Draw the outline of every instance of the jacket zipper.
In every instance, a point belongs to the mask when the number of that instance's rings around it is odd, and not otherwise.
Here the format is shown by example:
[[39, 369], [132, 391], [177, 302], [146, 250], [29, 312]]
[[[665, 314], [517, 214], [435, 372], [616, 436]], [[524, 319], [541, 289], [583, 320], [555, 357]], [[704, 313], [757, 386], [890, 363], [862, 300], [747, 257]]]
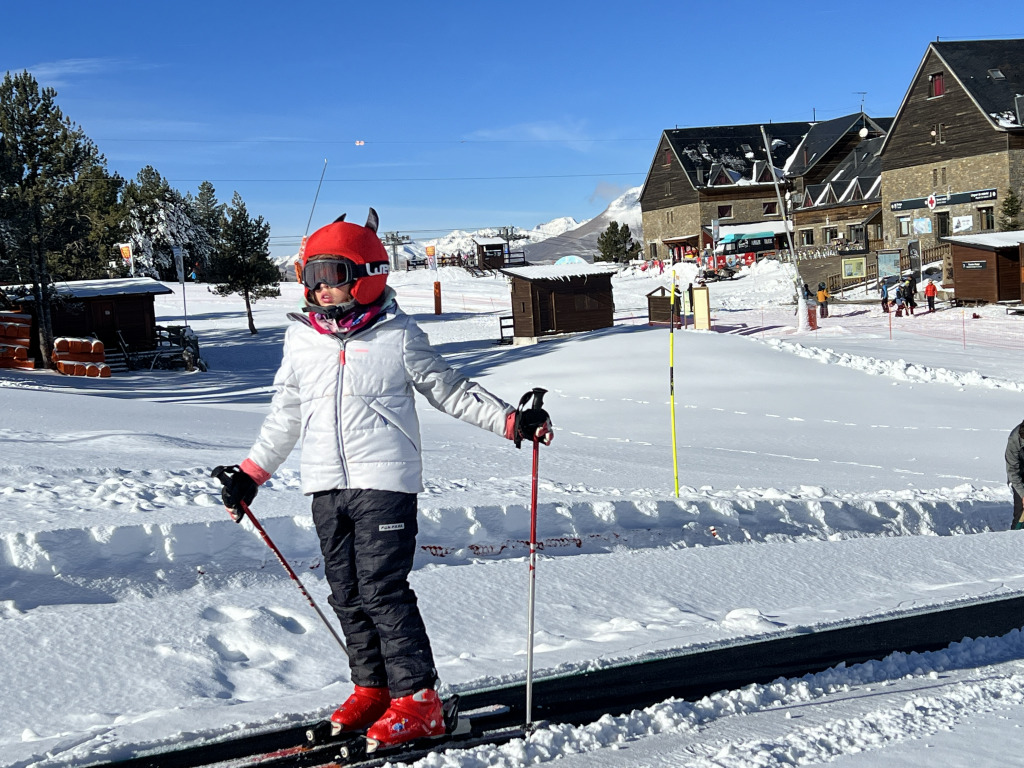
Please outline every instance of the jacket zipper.
[[346, 359], [346, 348], [347, 340], [334, 335], [340, 346], [339, 357], [339, 367], [336, 408], [338, 416], [338, 422], [336, 426], [340, 460], [343, 474], [343, 487], [349, 487], [347, 464], [343, 435], [343, 415], [342, 411], [344, 378]]

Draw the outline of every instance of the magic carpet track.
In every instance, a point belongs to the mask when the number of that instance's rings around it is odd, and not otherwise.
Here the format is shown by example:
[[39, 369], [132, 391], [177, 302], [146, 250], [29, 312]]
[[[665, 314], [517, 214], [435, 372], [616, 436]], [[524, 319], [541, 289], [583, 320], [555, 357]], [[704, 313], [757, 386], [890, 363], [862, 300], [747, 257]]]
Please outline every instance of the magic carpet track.
[[[533, 682], [533, 719], [576, 724], [590, 723], [605, 714], [619, 715], [672, 698], [695, 700], [719, 691], [822, 671], [840, 663], [853, 664], [884, 657], [895, 652], [919, 652], [939, 650], [966, 637], [1000, 636], [1024, 626], [1024, 595], [966, 601], [953, 606], [908, 610], [890, 618], [862, 621], [845, 621], [826, 629], [782, 632], [766, 638], [734, 640], [658, 658], [538, 679]], [[196, 768], [218, 764], [266, 765], [266, 754], [295, 748], [304, 742], [309, 723], [168, 750], [143, 753], [123, 761], [98, 764], [126, 768]], [[480, 739], [472, 744], [493, 743], [485, 738], [492, 732], [499, 741], [514, 739], [525, 719], [525, 684], [460, 693], [462, 712], [481, 712], [472, 721]], [[274, 767], [322, 765], [333, 763], [326, 750], [317, 756], [304, 752], [274, 757]], [[388, 755], [351, 765], [369, 766], [411, 757]], [[463, 746], [449, 741], [441, 749]], [[263, 756], [263, 762], [252, 761], [253, 756]]]

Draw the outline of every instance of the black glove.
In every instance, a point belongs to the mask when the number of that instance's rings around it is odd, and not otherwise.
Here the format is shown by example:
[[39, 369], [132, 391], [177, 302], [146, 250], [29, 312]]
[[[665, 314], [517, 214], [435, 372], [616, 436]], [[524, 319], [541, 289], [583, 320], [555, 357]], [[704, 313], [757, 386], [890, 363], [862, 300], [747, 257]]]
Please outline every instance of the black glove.
[[522, 441], [532, 442], [535, 438], [545, 445], [550, 445], [553, 438], [553, 433], [549, 415], [543, 408], [531, 408], [517, 411], [514, 429], [514, 438], [517, 449], [521, 446]]
[[248, 507], [257, 494], [258, 486], [254, 480], [238, 466], [233, 466], [221, 466], [215, 467], [211, 474], [219, 480], [223, 485], [221, 493], [222, 501], [234, 521], [238, 523], [246, 516], [242, 508], [242, 502]]

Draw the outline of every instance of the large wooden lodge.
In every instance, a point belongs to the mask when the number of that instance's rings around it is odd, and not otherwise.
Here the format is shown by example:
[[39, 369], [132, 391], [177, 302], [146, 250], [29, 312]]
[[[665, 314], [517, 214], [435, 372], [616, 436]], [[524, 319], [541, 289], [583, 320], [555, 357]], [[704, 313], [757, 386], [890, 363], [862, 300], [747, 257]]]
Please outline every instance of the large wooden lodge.
[[[821, 122], [772, 123], [664, 130], [640, 194], [646, 257], [668, 258], [709, 248], [714, 234], [729, 230], [742, 251], [744, 231], [760, 237], [774, 232], [773, 251], [788, 248], [780, 197], [790, 223], [796, 252], [876, 254], [879, 249], [906, 251], [914, 240], [927, 260], [944, 259], [943, 281], [948, 285], [954, 281], [952, 237], [996, 232], [1002, 203], [1010, 190], [1024, 198], [1024, 40], [938, 41], [929, 44], [894, 118], [874, 118], [860, 112]], [[1000, 300], [994, 290], [978, 300]], [[973, 277], [975, 285], [996, 284]]]

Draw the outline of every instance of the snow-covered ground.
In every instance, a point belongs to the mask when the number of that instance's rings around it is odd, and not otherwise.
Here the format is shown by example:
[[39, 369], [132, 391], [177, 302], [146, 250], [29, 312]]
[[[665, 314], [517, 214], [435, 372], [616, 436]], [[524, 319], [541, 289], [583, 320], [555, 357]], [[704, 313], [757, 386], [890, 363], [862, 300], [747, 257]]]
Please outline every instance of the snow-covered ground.
[[[1002, 458], [1007, 433], [1024, 415], [1024, 320], [992, 307], [891, 319], [874, 303], [837, 304], [818, 331], [799, 332], [789, 268], [768, 262], [710, 287], [715, 331], [673, 333], [680, 495], [675, 495], [669, 388], [670, 332], [646, 324], [646, 295], [669, 277], [634, 271], [615, 277], [616, 327], [530, 346], [498, 347], [499, 317], [510, 312], [506, 281], [440, 270], [444, 315], [434, 316], [431, 272], [396, 273], [389, 280], [447, 358], [510, 402], [535, 385], [544, 387], [558, 436], [540, 455], [537, 675], [650, 656], [742, 637], [763, 636], [979, 597], [1024, 594], [1024, 537], [1007, 531], [1010, 511]], [[298, 285], [289, 283], [280, 299], [256, 303], [257, 336], [249, 336], [240, 298], [217, 298], [200, 285], [186, 285], [189, 324], [198, 332], [209, 373], [131, 373], [100, 381], [40, 372], [2, 372], [0, 530], [0, 766], [73, 765], [127, 756], [141, 748], [217, 736], [268, 722], [289, 723], [329, 713], [350, 691], [346, 660], [252, 527], [228, 520], [209, 469], [243, 459], [267, 408], [286, 318], [299, 302]], [[512, 766], [550, 762], [586, 766], [958, 765], [1012, 765], [1024, 745], [1024, 638], [1016, 630], [1003, 638], [965, 640], [937, 653], [906, 655], [684, 702], [675, 701], [580, 728], [543, 726], [525, 742], [430, 758], [429, 766]], [[427, 490], [421, 497], [421, 551], [413, 577], [446, 691], [475, 689], [524, 677], [530, 452], [433, 411], [421, 403]], [[326, 590], [306, 498], [299, 493], [297, 453], [258, 495], [252, 508], [325, 608]], [[181, 286], [157, 298], [158, 322], [182, 323]]]

